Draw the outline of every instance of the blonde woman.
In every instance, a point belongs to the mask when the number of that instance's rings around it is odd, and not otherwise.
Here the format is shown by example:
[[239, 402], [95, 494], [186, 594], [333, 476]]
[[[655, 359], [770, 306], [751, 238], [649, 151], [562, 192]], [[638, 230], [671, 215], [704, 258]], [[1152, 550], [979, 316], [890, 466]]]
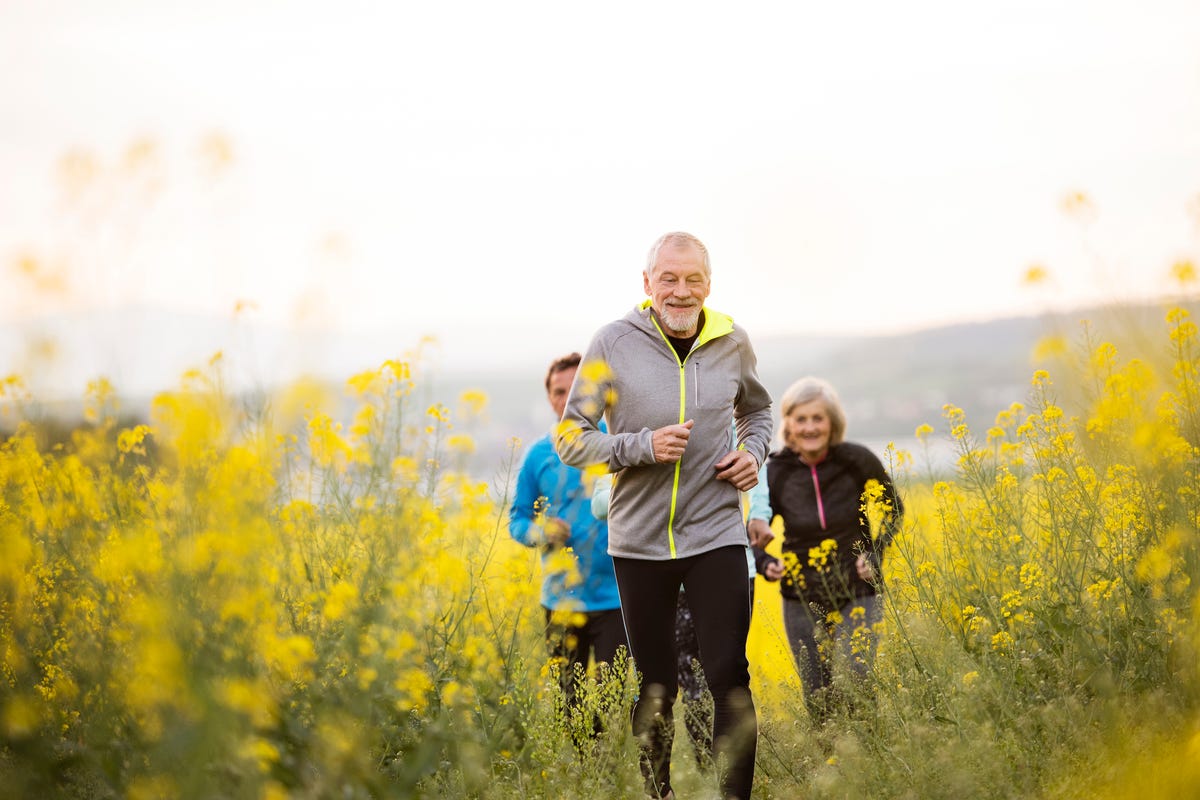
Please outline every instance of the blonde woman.
[[[768, 525], [776, 515], [783, 519], [784, 572], [780, 586], [785, 627], [798, 668], [810, 713], [819, 721], [828, 711], [831, 677], [831, 653], [821, 651], [819, 639], [831, 639], [858, 676], [865, 675], [875, 652], [875, 627], [882, 615], [880, 592], [882, 555], [897, 529], [904, 508], [881, 460], [865, 446], [845, 441], [846, 415], [837, 394], [828, 381], [808, 376], [793, 383], [782, 396], [778, 447], [770, 453], [752, 492], [749, 527], [752, 543], [762, 547], [774, 537]], [[863, 511], [864, 495], [873, 484], [875, 499], [885, 511], [879, 536], [873, 537], [868, 515]]]

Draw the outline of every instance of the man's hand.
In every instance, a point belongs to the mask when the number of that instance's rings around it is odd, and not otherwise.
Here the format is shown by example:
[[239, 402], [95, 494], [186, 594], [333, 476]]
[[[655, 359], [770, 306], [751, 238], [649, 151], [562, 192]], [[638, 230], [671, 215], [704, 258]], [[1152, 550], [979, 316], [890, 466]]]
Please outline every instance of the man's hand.
[[751, 545], [762, 548], [766, 547], [775, 537], [767, 521], [760, 519], [750, 519], [747, 524], [747, 529], [749, 538]]
[[729, 453], [714, 464], [717, 479], [728, 481], [740, 491], [747, 491], [757, 484], [759, 466], [754, 456], [748, 452], [735, 450]]
[[678, 462], [684, 452], [695, 420], [688, 420], [683, 423], [663, 427], [654, 431], [652, 440], [654, 457], [656, 462], [665, 464]]
[[563, 546], [568, 540], [570, 535], [570, 526], [565, 520], [555, 517], [549, 517], [543, 522], [542, 527], [546, 540], [546, 544], [553, 547]]

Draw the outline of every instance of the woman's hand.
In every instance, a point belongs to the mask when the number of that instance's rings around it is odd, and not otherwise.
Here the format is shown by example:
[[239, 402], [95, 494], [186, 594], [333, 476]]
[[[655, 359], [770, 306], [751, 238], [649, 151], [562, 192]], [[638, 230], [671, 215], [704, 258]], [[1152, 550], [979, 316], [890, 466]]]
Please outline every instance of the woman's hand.
[[753, 546], [762, 548], [767, 546], [775, 537], [767, 521], [760, 519], [750, 519], [747, 524], [747, 529], [750, 542]]
[[778, 559], [773, 559], [765, 564], [761, 573], [765, 579], [772, 582], [778, 581], [782, 578], [784, 570], [782, 561]]
[[856, 561], [856, 569], [859, 578], [865, 581], [874, 583], [876, 576], [876, 572], [873, 563], [866, 553], [859, 555]]

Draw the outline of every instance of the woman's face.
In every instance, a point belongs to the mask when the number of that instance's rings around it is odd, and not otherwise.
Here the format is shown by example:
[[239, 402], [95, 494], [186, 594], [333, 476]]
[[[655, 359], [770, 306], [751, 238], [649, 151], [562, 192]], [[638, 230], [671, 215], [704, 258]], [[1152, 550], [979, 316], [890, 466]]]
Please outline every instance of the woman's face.
[[824, 458], [829, 448], [832, 428], [831, 420], [824, 402], [819, 398], [796, 406], [783, 418], [783, 436], [785, 445], [808, 463], [816, 463]]

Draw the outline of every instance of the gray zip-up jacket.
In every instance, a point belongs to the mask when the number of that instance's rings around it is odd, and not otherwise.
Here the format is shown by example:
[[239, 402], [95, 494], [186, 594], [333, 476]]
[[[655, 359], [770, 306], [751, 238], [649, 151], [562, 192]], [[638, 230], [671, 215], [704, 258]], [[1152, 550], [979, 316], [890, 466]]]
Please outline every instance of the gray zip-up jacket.
[[[604, 326], [592, 338], [577, 374], [556, 436], [556, 449], [564, 463], [583, 468], [601, 464], [614, 475], [609, 512], [609, 554], [656, 561], [695, 555], [728, 545], [745, 546], [748, 541], [737, 489], [727, 481], [716, 479], [714, 465], [734, 447], [730, 432], [731, 419], [735, 423], [738, 448], [749, 451], [761, 466], [765, 459], [772, 430], [771, 398], [757, 376], [756, 358], [746, 332], [726, 315], [704, 308], [704, 326], [682, 363], [664, 334], [647, 299], [622, 319]], [[652, 444], [653, 430], [693, 419], [694, 423], [683, 457], [675, 464], [656, 464]], [[599, 430], [599, 421], [606, 416], [608, 433]]]

